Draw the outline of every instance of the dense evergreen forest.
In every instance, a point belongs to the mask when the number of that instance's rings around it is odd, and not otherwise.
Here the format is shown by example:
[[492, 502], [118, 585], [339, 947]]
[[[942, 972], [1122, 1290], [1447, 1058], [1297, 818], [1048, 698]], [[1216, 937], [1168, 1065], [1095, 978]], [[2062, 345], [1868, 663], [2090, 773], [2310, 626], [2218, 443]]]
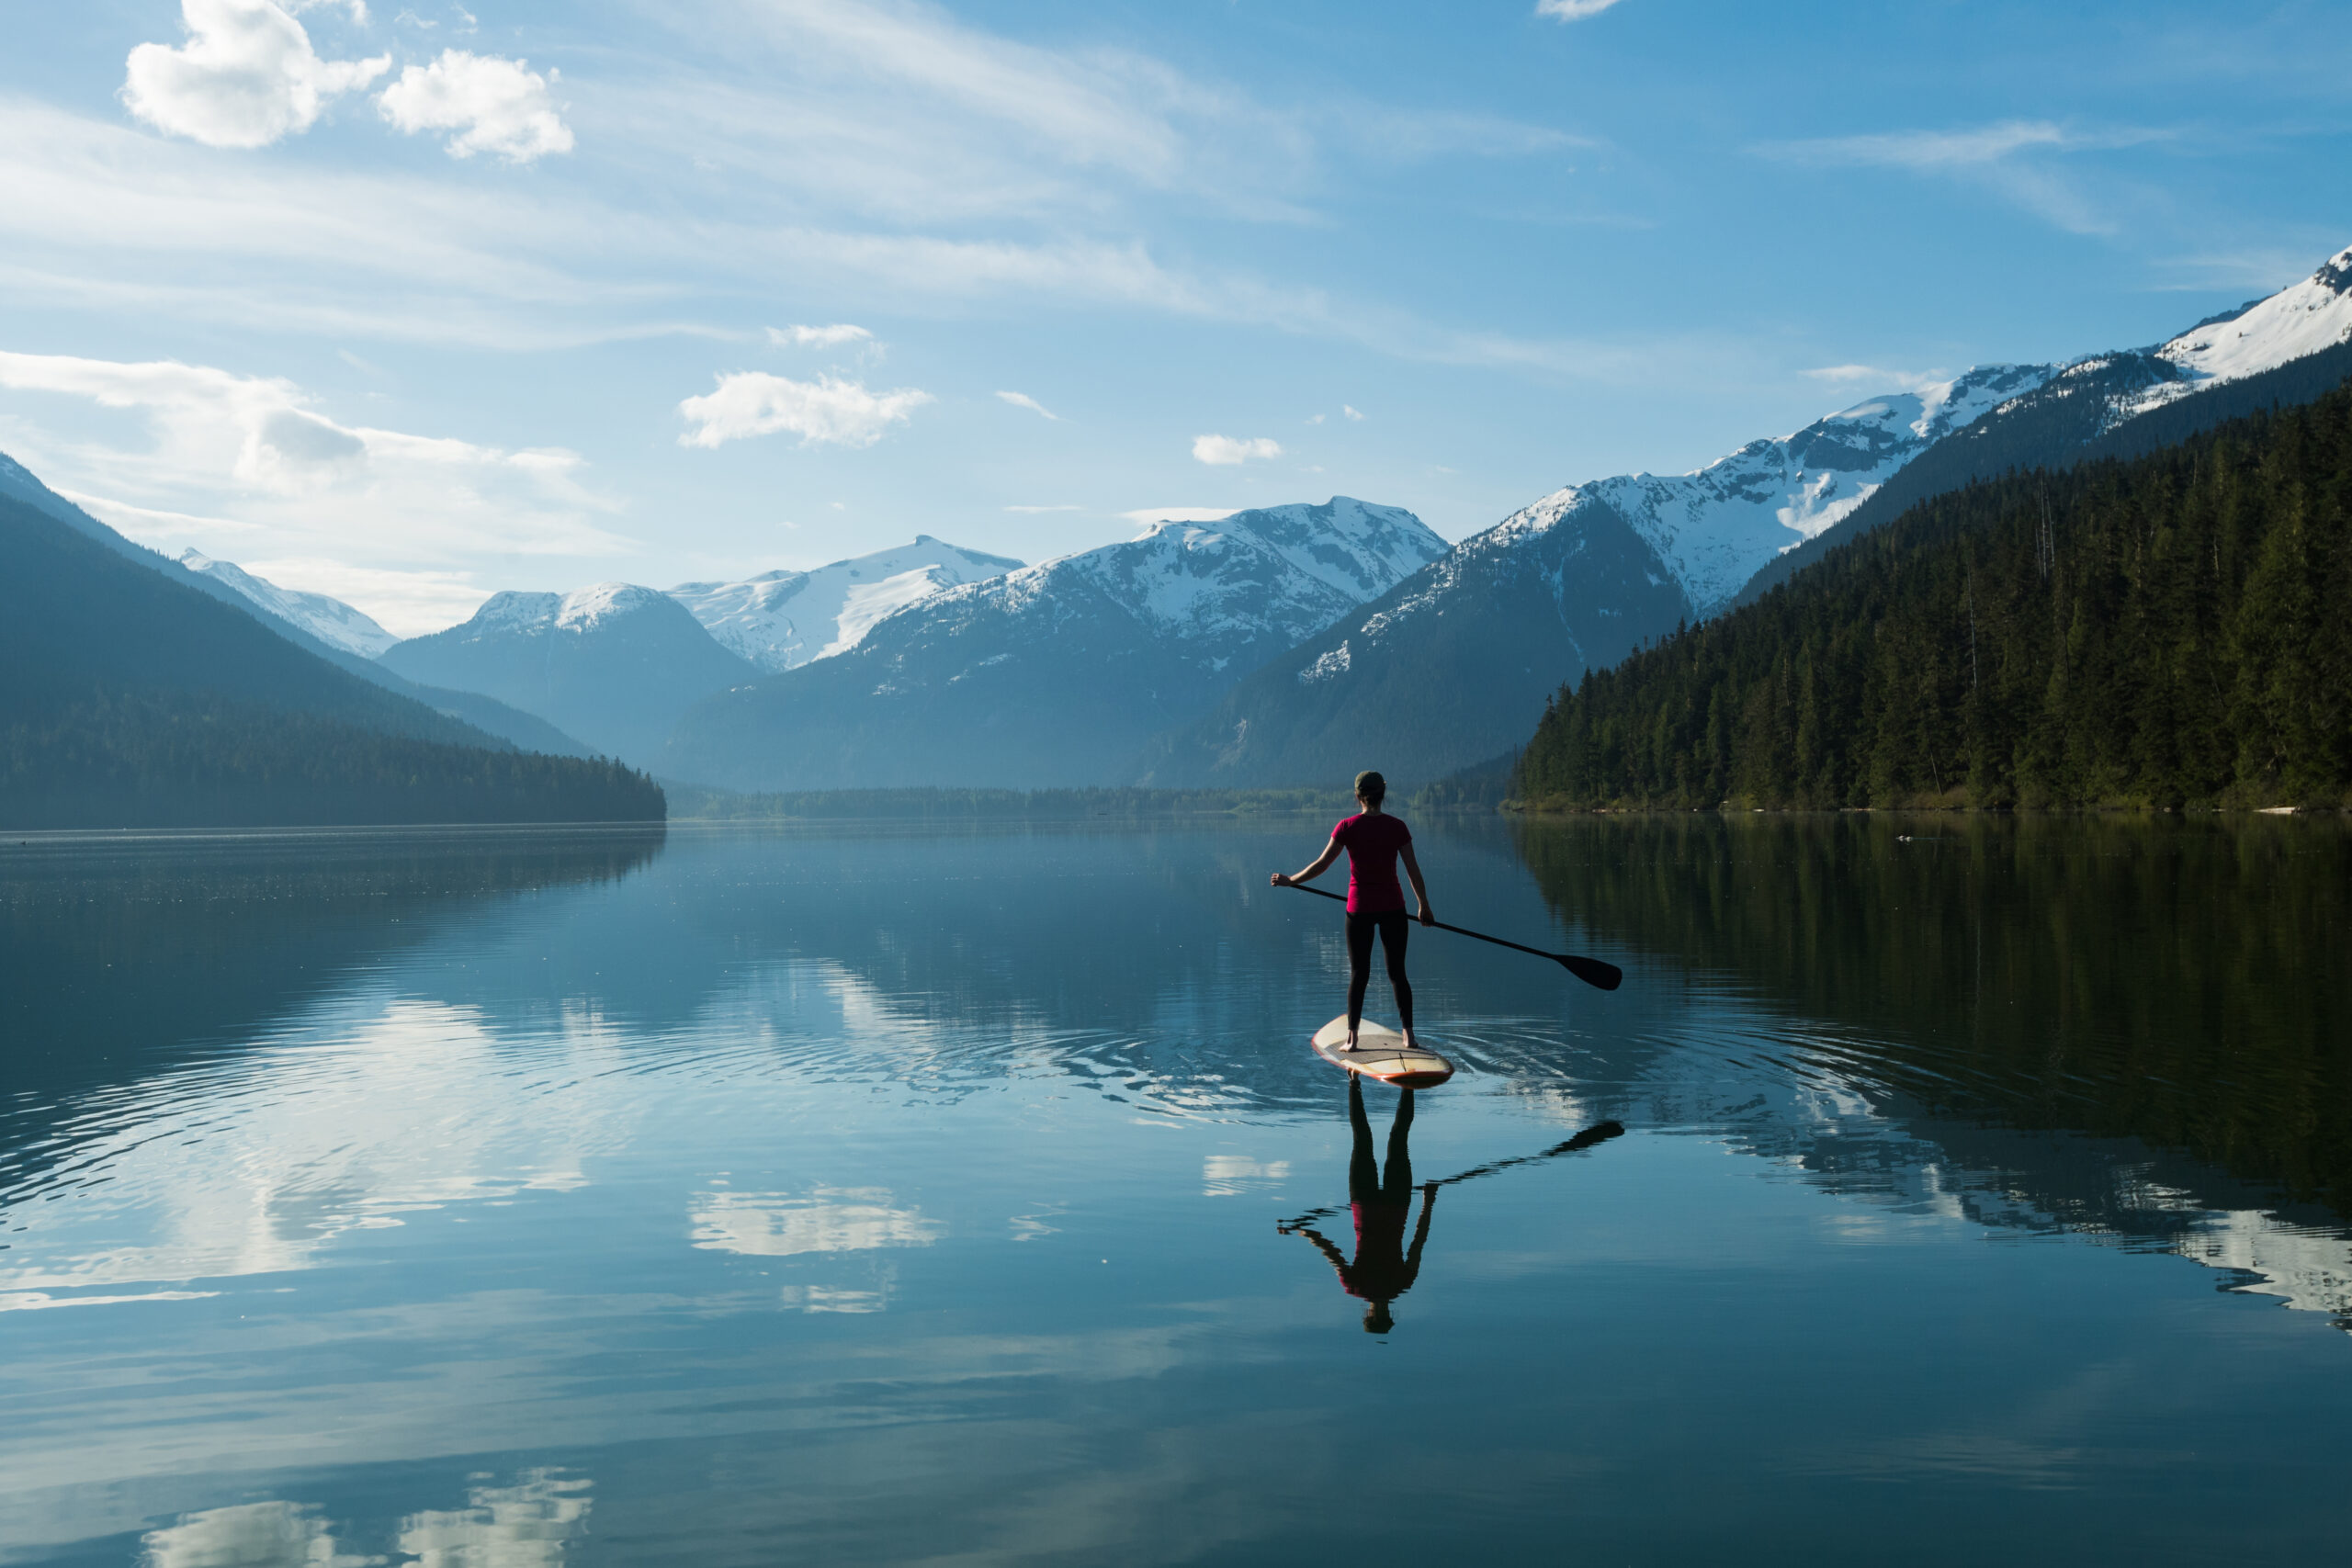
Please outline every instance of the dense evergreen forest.
[[0, 704], [0, 829], [37, 829], [76, 827], [314, 826], [347, 824], [659, 821], [664, 815], [664, 795], [654, 781], [617, 762], [452, 745], [370, 730], [330, 717], [202, 694], [99, 689], [69, 702]]
[[660, 819], [665, 806], [653, 781], [612, 762], [515, 751], [503, 740], [320, 660], [244, 613], [112, 551], [28, 505], [0, 496], [0, 829], [621, 820]]
[[1926, 502], [1822, 559], [1754, 603], [1679, 633], [1557, 695], [1521, 760], [1517, 793], [1534, 807], [2217, 806], [2352, 805], [2352, 644], [2341, 624], [2352, 602], [2352, 388], [2340, 388], [2312, 405], [2239, 419], [2160, 452], [1981, 482]]

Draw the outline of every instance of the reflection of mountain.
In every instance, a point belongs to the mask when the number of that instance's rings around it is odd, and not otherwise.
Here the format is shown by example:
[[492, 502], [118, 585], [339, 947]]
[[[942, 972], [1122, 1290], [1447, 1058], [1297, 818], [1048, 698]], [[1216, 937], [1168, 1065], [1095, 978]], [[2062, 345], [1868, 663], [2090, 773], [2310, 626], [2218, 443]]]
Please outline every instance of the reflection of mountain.
[[[1706, 1056], [1779, 1059], [1752, 1109], [1735, 1117], [1758, 1152], [1794, 1160], [1835, 1190], [1970, 1214], [1991, 1225], [2086, 1230], [2151, 1241], [2204, 1261], [2261, 1256], [2304, 1280], [2302, 1304], [2352, 1310], [2352, 1291], [2313, 1282], [2352, 1268], [2338, 1216], [2352, 1214], [2352, 979], [2337, 957], [2352, 838], [2332, 825], [1967, 818], [1747, 818], [1712, 814], [1529, 824], [1520, 848], [1560, 917], [1739, 982], [1808, 1020], [1758, 1038], [1755, 1021], [1725, 1021]], [[1661, 1061], [1642, 1094], [1667, 1093], [1678, 1068]]]
[[0, 1065], [10, 1086], [27, 1095], [14, 1113], [1, 1113], [0, 1187], [13, 1186], [59, 1153], [32, 1133], [28, 1118], [52, 1114], [73, 1095], [162, 1073], [222, 1046], [241, 1046], [309, 1000], [335, 994], [353, 976], [533, 892], [617, 878], [650, 863], [662, 849], [663, 828], [628, 829], [268, 835], [108, 842], [51, 841], [0, 853], [0, 950], [7, 953], [12, 980], [0, 987]]

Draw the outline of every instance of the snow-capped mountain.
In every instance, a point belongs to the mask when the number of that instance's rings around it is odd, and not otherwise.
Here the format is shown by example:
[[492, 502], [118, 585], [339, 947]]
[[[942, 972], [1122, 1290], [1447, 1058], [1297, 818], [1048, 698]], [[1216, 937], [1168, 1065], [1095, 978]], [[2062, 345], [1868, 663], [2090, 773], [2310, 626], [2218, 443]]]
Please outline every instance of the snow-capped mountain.
[[1016, 559], [964, 550], [928, 536], [919, 536], [911, 544], [842, 560], [808, 571], [775, 570], [739, 582], [689, 582], [668, 590], [724, 646], [766, 672], [778, 672], [853, 648], [883, 617], [935, 596], [945, 589], [1001, 575], [1023, 566]]
[[2070, 465], [2086, 458], [2135, 457], [2258, 410], [2309, 401], [2352, 376], [2352, 249], [2346, 249], [2296, 285], [2206, 321], [2160, 345], [2086, 355], [1939, 441], [1835, 525], [1764, 565], [1734, 601], [1751, 601], [1822, 556], [1925, 500], [2014, 469]]
[[1228, 683], [1446, 552], [1446, 544], [1408, 512], [1337, 496], [1322, 505], [1295, 504], [1238, 513], [1216, 524], [1159, 523], [1139, 537], [954, 588], [878, 623], [855, 647], [703, 704], [680, 726], [664, 771], [673, 776], [742, 788], [779, 789], [950, 784], [1031, 787], [1114, 779], [1151, 732], [1201, 712]]
[[1710, 614], [1728, 602], [1758, 569], [1779, 553], [1832, 527], [1926, 448], [1991, 410], [2050, 380], [2056, 366], [1980, 366], [1950, 382], [1869, 399], [1783, 437], [1759, 439], [1697, 471], [1677, 476], [1630, 475], [1565, 489], [1532, 504], [1510, 520], [1522, 527], [1540, 517], [1563, 515], [1582, 499], [1602, 501], [1650, 545], [1699, 615]]
[[244, 570], [234, 563], [215, 559], [190, 547], [177, 559], [191, 571], [213, 578], [267, 612], [307, 631], [322, 641], [367, 658], [376, 658], [400, 640], [355, 607], [325, 594], [284, 589]]
[[489, 694], [555, 724], [593, 747], [643, 767], [658, 759], [672, 723], [695, 701], [758, 675], [748, 662], [718, 645], [685, 608], [659, 590], [609, 581], [565, 593], [508, 592], [492, 596], [468, 622], [436, 634], [397, 643], [381, 656], [382, 664], [417, 682]]
[[2305, 400], [2352, 373], [2352, 250], [2300, 283], [2150, 349], [2090, 355], [2062, 366], [1984, 366], [1939, 386], [1871, 399], [1782, 437], [1759, 441], [1682, 476], [1629, 475], [1571, 486], [1542, 498], [1235, 684], [1207, 715], [1153, 741], [1145, 766], [1155, 784], [1282, 786], [1324, 781], [1375, 765], [1414, 784], [1498, 755], [1526, 740], [1554, 691], [1690, 620], [1714, 615], [1907, 506], [1989, 474], [2109, 451], [2140, 430], [2174, 441], [2244, 411], [2239, 396]]
[[2175, 367], [2177, 378], [2149, 387], [2128, 404], [2121, 415], [2126, 419], [2216, 385], [2241, 379], [2352, 341], [2352, 246], [2326, 261], [2309, 277], [2273, 295], [2203, 322], [2154, 350], [2154, 355]]

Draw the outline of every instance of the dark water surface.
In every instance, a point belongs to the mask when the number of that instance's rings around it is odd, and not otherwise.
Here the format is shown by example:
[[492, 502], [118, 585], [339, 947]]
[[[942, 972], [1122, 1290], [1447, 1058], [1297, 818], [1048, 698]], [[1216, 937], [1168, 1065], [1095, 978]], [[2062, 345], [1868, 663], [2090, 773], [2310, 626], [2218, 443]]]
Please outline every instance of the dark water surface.
[[[1347, 1087], [1304, 1043], [1338, 1008], [1345, 961], [1333, 906], [1262, 885], [1310, 858], [1327, 823], [292, 836], [34, 840], [0, 849], [0, 1561], [252, 1568], [365, 1564], [1456, 1562], [2341, 1562], [2352, 1505], [2352, 841], [2340, 824], [1707, 818], [1420, 824], [1421, 855], [1443, 917], [1623, 963], [1626, 987], [1603, 996], [1543, 963], [1430, 931], [1412, 943], [1423, 1021], [1464, 1071], [1417, 1100], [1408, 1148], [1419, 1269], [1385, 1310], [1366, 1303], [1408, 1278], [1356, 1256]], [[1365, 1096], [1374, 1156], [1389, 1153], [1394, 1091]]]

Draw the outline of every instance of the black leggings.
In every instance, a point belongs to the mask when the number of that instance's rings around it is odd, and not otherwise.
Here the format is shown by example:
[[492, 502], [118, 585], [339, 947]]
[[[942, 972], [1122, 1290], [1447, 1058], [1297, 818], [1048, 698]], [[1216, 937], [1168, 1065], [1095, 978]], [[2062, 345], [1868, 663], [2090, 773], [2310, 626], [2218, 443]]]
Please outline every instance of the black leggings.
[[1410, 1030], [1413, 1025], [1412, 992], [1404, 969], [1410, 919], [1403, 908], [1379, 911], [1350, 911], [1346, 916], [1346, 940], [1351, 967], [1347, 1019], [1351, 1032], [1359, 1026], [1371, 975], [1372, 946], [1377, 930], [1398, 1010], [1401, 1029]]

